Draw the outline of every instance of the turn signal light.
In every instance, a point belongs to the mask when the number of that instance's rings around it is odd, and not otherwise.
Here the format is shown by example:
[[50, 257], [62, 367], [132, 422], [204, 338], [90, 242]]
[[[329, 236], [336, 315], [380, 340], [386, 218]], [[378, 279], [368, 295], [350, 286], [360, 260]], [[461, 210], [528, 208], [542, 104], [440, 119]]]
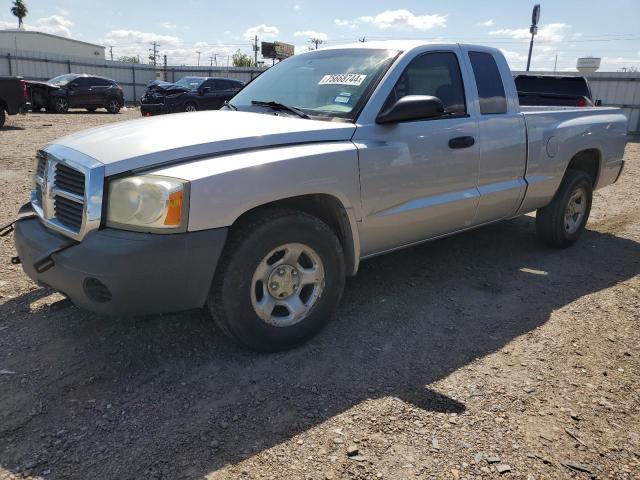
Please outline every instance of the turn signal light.
[[167, 215], [166, 215], [164, 223], [166, 225], [170, 225], [177, 226], [181, 225], [182, 218], [183, 202], [183, 191], [178, 191], [170, 194], [168, 201]]

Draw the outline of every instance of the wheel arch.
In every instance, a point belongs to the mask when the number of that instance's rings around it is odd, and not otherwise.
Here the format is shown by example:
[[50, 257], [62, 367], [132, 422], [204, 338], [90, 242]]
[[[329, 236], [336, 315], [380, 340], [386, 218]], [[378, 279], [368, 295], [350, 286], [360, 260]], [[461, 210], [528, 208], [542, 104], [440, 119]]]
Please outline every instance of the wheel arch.
[[602, 160], [602, 154], [598, 148], [588, 148], [579, 151], [572, 156], [565, 170], [563, 181], [566, 177], [569, 170], [576, 170], [585, 172], [591, 179], [593, 188], [595, 189], [600, 176]]
[[233, 223], [230, 228], [232, 229], [247, 218], [251, 216], [259, 215], [260, 211], [272, 208], [279, 208], [302, 211], [321, 220], [329, 226], [341, 242], [344, 252], [347, 275], [352, 276], [356, 274], [359, 266], [360, 250], [359, 235], [356, 220], [352, 209], [346, 207], [340, 199], [333, 195], [322, 193], [315, 193], [289, 197], [280, 199], [253, 207], [241, 214]]

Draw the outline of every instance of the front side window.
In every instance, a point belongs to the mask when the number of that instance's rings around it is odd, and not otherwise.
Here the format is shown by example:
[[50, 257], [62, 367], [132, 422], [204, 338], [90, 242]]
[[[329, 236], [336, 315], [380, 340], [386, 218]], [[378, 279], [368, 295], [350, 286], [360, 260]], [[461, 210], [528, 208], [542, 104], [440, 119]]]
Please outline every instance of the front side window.
[[78, 74], [65, 74], [55, 77], [54, 77], [47, 82], [51, 84], [63, 86], [75, 79], [78, 78]]
[[232, 105], [241, 110], [249, 110], [264, 111], [265, 107], [258, 106], [255, 102], [277, 102], [297, 109], [314, 118], [332, 120], [337, 118], [354, 119], [375, 85], [399, 53], [392, 50], [362, 48], [360, 49], [332, 49], [316, 51], [291, 57], [270, 68], [242, 89], [231, 101]]
[[462, 78], [457, 57], [453, 52], [434, 52], [424, 54], [411, 61], [402, 74], [394, 88], [387, 103], [388, 106], [406, 95], [421, 95], [437, 97], [444, 105], [446, 115], [466, 115], [466, 105]]
[[469, 56], [474, 74], [480, 103], [480, 108], [481, 114], [501, 114], [507, 112], [507, 103], [502, 79], [493, 55], [485, 52], [478, 52], [470, 51]]

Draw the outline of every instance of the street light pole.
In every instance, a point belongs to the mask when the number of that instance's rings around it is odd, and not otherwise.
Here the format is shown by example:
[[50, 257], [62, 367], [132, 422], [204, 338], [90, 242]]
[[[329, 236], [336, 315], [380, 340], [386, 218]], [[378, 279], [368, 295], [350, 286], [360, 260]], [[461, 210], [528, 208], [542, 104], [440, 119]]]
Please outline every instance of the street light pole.
[[531, 38], [530, 42], [527, 62], [526, 71], [530, 71], [530, 66], [534, 41], [534, 37], [538, 31], [538, 23], [540, 15], [540, 5], [536, 4], [533, 9], [532, 16], [532, 23], [530, 28]]

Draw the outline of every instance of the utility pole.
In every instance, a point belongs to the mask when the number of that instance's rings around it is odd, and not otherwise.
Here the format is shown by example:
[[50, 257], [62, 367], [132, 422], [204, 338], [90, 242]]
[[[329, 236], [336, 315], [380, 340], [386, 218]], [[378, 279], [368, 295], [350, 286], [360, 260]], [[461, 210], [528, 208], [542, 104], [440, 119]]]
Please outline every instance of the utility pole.
[[317, 38], [312, 38], [308, 41], [311, 43], [315, 45], [315, 49], [317, 50], [319, 45], [325, 43], [325, 40], [324, 40]]
[[366, 42], [366, 37], [364, 36], [361, 38], [359, 38], [359, 42], [364, 43]]
[[197, 66], [201, 65], [200, 64], [200, 59], [201, 51], [196, 50], [197, 56], [198, 54]]
[[557, 62], [558, 55], [556, 53], [555, 58], [554, 67], [553, 71], [556, 72]]
[[210, 66], [213, 66], [215, 62], [216, 67], [217, 65], [217, 54], [213, 54], [209, 56], [210, 64]]
[[257, 67], [258, 65], [257, 59], [258, 53], [258, 38], [256, 34], [254, 37], [253, 51], [254, 49], [254, 66]]
[[164, 75], [164, 81], [168, 81], [167, 78], [167, 54], [163, 55], [163, 59]]
[[533, 46], [534, 42], [534, 37], [538, 31], [538, 23], [540, 15], [540, 4], [536, 4], [533, 9], [532, 14], [532, 23], [530, 29], [531, 37], [527, 62], [526, 71], [530, 71], [530, 66]]
[[155, 42], [151, 42], [151, 44], [153, 48], [148, 50], [151, 52], [149, 56], [149, 60], [151, 61], [155, 68], [156, 65], [157, 67], [157, 63], [158, 49], [160, 45], [157, 42], [153, 41]]
[[113, 47], [111, 44], [109, 47], [110, 53], [110, 58], [112, 62], [113, 60]]

